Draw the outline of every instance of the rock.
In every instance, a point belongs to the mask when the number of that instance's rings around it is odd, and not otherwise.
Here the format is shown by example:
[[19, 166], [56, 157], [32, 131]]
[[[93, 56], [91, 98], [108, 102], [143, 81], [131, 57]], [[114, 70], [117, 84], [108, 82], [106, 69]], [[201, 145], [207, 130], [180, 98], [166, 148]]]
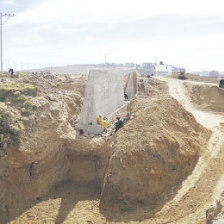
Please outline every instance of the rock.
[[206, 212], [206, 224], [212, 224], [214, 220], [221, 211], [223, 207], [223, 205], [220, 201], [216, 201], [216, 205], [209, 206], [211, 207], [207, 209]]
[[1, 157], [5, 156], [5, 152], [4, 151], [0, 149], [0, 157]]
[[8, 175], [8, 162], [6, 158], [7, 157], [1, 157], [0, 160], [0, 177], [4, 177]]
[[22, 114], [23, 113], [27, 110], [23, 107], [22, 109], [21, 109]]
[[15, 93], [14, 91], [14, 96], [18, 97], [21, 96], [21, 92], [20, 91], [16, 91]]
[[155, 174], [155, 170], [153, 169], [151, 169], [150, 172], [150, 174]]
[[93, 222], [88, 220], [87, 219], [87, 224], [93, 224]]
[[6, 150], [7, 148], [7, 142], [4, 142], [3, 145], [3, 150]]

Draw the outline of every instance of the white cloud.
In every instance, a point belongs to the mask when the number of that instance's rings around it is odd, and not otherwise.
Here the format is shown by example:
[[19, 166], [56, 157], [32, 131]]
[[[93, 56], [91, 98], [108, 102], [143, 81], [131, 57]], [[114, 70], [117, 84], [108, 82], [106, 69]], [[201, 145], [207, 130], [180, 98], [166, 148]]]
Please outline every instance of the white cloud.
[[16, 0], [3, 0], [3, 4], [8, 4], [9, 5], [14, 4]]
[[[171, 14], [194, 15], [198, 16], [201, 15], [223, 16], [224, 5], [222, 0], [205, 1], [203, 0], [189, 0], [185, 1], [177, 0], [159, 0], [155, 1], [143, 0], [115, 0], [111, 1], [101, 0], [53, 0], [48, 0], [37, 7], [17, 14], [16, 23], [28, 22], [36, 23], [49, 22], [55, 22], [66, 21], [66, 22], [74, 25], [95, 22], [105, 22], [110, 23], [119, 22], [163, 14]], [[8, 2], [12, 0], [4, 0]]]
[[[24, 25], [31, 24], [37, 32], [29, 33], [24, 36], [16, 35], [10, 44], [15, 47], [8, 48], [5, 54], [7, 60], [20, 62], [20, 61], [33, 64], [37, 63], [43, 66], [47, 64], [56, 65], [82, 63], [103, 63], [105, 53], [109, 53], [108, 62], [153, 62], [155, 57], [172, 64], [179, 65], [194, 69], [204, 68], [211, 69], [219, 69], [224, 70], [224, 65], [223, 61], [224, 55], [224, 34], [184, 38], [169, 40], [168, 41], [164, 35], [163, 40], [156, 40], [150, 37], [139, 39], [130, 38], [125, 41], [119, 40], [116, 42], [112, 37], [106, 45], [102, 36], [95, 37], [85, 33], [84, 24], [99, 23], [105, 23], [109, 24], [125, 22], [157, 15], [172, 14], [178, 14], [190, 16], [217, 16], [216, 19], [223, 23], [223, 16], [224, 7], [223, 0], [215, 0], [211, 1], [207, 0], [159, 0], [155, 1], [147, 0], [76, 0], [46, 0], [38, 6], [16, 14], [14, 18], [7, 23], [15, 26], [22, 28]], [[63, 35], [76, 35], [77, 31], [83, 34], [82, 38], [86, 46], [81, 46], [71, 41], [71, 43], [63, 42]], [[57, 42], [49, 43], [46, 37], [47, 33], [51, 29], [61, 34], [61, 42]], [[4, 0], [4, 2], [12, 2], [15, 0]], [[210, 21], [202, 21], [205, 25]], [[58, 39], [52, 36], [52, 40]], [[189, 26], [193, 25], [190, 22]]]

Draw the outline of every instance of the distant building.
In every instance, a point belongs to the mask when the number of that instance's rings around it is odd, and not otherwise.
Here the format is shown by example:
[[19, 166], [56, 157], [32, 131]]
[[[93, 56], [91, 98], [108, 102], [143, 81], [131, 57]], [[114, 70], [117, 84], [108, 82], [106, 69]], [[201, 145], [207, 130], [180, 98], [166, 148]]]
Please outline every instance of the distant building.
[[172, 66], [170, 65], [165, 64], [161, 61], [159, 64], [155, 64], [155, 75], [157, 76], [161, 76], [172, 75]]
[[201, 70], [203, 71], [192, 71], [192, 73], [197, 74], [201, 76], [209, 76], [209, 71], [205, 70]]
[[219, 76], [219, 72], [215, 70], [213, 70], [209, 72], [209, 76]]
[[137, 67], [137, 71], [141, 74], [150, 75], [155, 75], [155, 68], [154, 63], [143, 63], [142, 65]]
[[181, 68], [182, 67], [178, 67], [174, 66], [172, 68], [172, 72], [175, 73], [179, 73]]
[[126, 62], [125, 67], [136, 67], [136, 64], [134, 63], [127, 63]]

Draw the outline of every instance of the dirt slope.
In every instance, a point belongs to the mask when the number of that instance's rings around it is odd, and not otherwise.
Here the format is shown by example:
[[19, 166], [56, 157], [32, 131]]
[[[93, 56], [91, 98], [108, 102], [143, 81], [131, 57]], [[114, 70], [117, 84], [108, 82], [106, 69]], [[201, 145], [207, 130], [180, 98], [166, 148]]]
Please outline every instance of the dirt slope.
[[174, 195], [182, 180], [186, 178], [193, 169], [199, 157], [200, 151], [206, 150], [207, 140], [210, 135], [208, 131], [197, 123], [192, 115], [185, 111], [183, 107], [174, 99], [167, 97], [168, 98], [149, 101], [143, 99], [138, 101], [132, 105], [132, 111], [135, 115], [135, 119], [131, 120], [124, 128], [118, 131], [113, 142], [114, 146], [112, 155], [110, 159], [109, 168], [106, 175], [101, 198], [101, 208], [110, 210], [117, 209], [124, 211], [128, 211], [133, 210], [138, 207], [149, 205], [156, 207]]
[[184, 85], [187, 90], [185, 91], [189, 91], [190, 100], [195, 105], [193, 106], [199, 109], [199, 110], [203, 110], [213, 112], [224, 112], [224, 89], [219, 88], [218, 85], [208, 85], [189, 82], [186, 82]]
[[[196, 201], [190, 210], [193, 198], [205, 196], [198, 190], [206, 183], [202, 181], [191, 195], [191, 184], [195, 185], [200, 174], [200, 167], [208, 157], [204, 156], [203, 162], [200, 158], [192, 177], [182, 182], [193, 170], [200, 155], [207, 155], [206, 147], [210, 134], [208, 130], [197, 123], [192, 115], [184, 110], [180, 104], [169, 96], [167, 85], [163, 82], [153, 79], [141, 79], [139, 85], [140, 94], [138, 100], [132, 102], [130, 108], [133, 117], [124, 127], [111, 137], [75, 140], [72, 130], [69, 126], [72, 113], [65, 113], [70, 110], [69, 98], [65, 105], [61, 105], [65, 98], [58, 100], [52, 108], [50, 116], [64, 122], [53, 122], [51, 132], [60, 133], [59, 138], [62, 144], [60, 148], [56, 148], [59, 144], [55, 143], [55, 147], [47, 149], [44, 145], [47, 140], [41, 143], [44, 150], [38, 150], [36, 156], [40, 159], [38, 163], [26, 168], [20, 166], [24, 171], [32, 174], [33, 186], [39, 186], [28, 193], [29, 197], [34, 199], [33, 204], [27, 200], [27, 206], [23, 213], [18, 210], [18, 216], [11, 220], [11, 223], [127, 223], [165, 223], [186, 218], [193, 210], [198, 211], [197, 209], [200, 204], [200, 199]], [[43, 93], [46, 97], [50, 96], [52, 103], [58, 97], [45, 93], [43, 88]], [[211, 182], [216, 182], [219, 177], [218, 173], [212, 177]], [[35, 133], [39, 133], [44, 130], [41, 123]], [[31, 135], [31, 145], [35, 145], [38, 135], [33, 140]], [[175, 84], [178, 95], [184, 97], [178, 92], [179, 86], [182, 91], [182, 86]], [[49, 160], [41, 160], [42, 152]], [[211, 194], [203, 200], [210, 199]], [[33, 192], [43, 192], [37, 195]], [[50, 141], [48, 146], [54, 142]], [[53, 153], [44, 154], [49, 151]], [[66, 84], [67, 89], [70, 84]], [[46, 194], [50, 188], [50, 193]], [[58, 83], [58, 87], [62, 85]]]
[[[178, 193], [174, 200], [162, 209], [169, 211], [174, 211], [174, 216], [168, 220], [178, 223], [205, 223], [206, 221], [205, 213], [210, 204], [215, 203], [215, 200], [220, 198], [220, 194], [222, 193], [224, 180], [223, 177], [223, 163], [224, 155], [223, 148], [224, 140], [223, 136], [224, 132], [223, 127], [224, 116], [220, 114], [216, 114], [207, 112], [199, 111], [194, 107], [190, 100], [192, 97], [187, 89], [184, 88], [184, 82], [172, 79], [166, 79], [170, 88], [170, 94], [178, 100], [189, 111], [193, 114], [199, 123], [208, 128], [213, 132], [208, 145], [208, 150], [203, 154], [202, 154], [196, 167], [191, 175], [183, 182], [183, 186]], [[207, 84], [203, 84], [209, 88], [210, 88]]]
[[[201, 83], [208, 83], [212, 84], [212, 83], [217, 85], [219, 84], [219, 80], [220, 80], [218, 76], [204, 76], [193, 74], [189, 73], [191, 74], [186, 74], [187, 78], [187, 80], [190, 80], [200, 84]], [[178, 74], [174, 74], [176, 75], [172, 75], [171, 77], [176, 79], [177, 77], [178, 79]]]
[[[14, 78], [10, 78], [6, 76], [1, 77], [1, 83], [0, 87], [2, 96], [1, 101], [0, 120], [1, 124], [0, 133], [1, 137], [0, 154], [0, 223], [4, 223], [9, 220], [20, 214], [45, 195], [54, 186], [66, 180], [75, 180], [81, 183], [92, 183], [100, 188], [101, 184], [99, 180], [104, 171], [107, 160], [108, 149], [104, 141], [83, 141], [76, 140], [76, 133], [73, 126], [76, 119], [80, 112], [82, 101], [83, 91], [85, 84], [82, 79], [73, 79], [63, 76], [56, 76], [49, 74], [38, 75], [28, 74], [22, 74]], [[29, 113], [23, 113], [23, 107], [26, 110], [24, 103], [31, 105], [29, 109]], [[104, 145], [104, 151], [99, 150], [98, 145]], [[35, 94], [31, 91], [35, 89]]]

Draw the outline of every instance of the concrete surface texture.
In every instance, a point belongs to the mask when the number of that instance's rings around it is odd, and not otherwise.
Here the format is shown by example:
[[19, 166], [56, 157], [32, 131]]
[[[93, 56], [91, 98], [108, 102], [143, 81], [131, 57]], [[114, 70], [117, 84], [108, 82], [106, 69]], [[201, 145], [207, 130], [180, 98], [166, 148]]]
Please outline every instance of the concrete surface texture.
[[136, 72], [131, 72], [133, 73], [128, 74], [128, 78], [127, 83], [125, 90], [125, 91], [127, 94], [129, 98], [129, 99], [133, 99], [135, 96], [137, 92], [137, 76]]
[[79, 123], [87, 125], [91, 123], [93, 125], [97, 125], [97, 116], [101, 114], [103, 116], [108, 116], [118, 108], [122, 106], [124, 103], [123, 85], [123, 81], [124, 77], [122, 73], [117, 71], [111, 70], [90, 70], [89, 73], [87, 85], [85, 95], [83, 106], [81, 112], [80, 119]]

